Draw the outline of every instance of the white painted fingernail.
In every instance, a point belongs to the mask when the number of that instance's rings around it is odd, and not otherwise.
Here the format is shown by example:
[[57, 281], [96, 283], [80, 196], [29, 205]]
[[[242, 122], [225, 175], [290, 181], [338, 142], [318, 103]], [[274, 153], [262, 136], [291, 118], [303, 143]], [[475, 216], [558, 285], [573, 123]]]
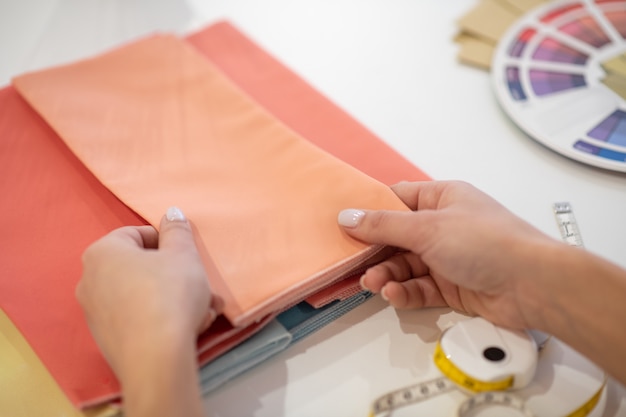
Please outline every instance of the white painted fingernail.
[[217, 318], [217, 314], [215, 310], [211, 309], [208, 312], [206, 319], [209, 324], [212, 324], [215, 320]]
[[365, 215], [365, 211], [354, 209], [345, 209], [340, 212], [338, 216], [338, 223], [342, 226], [350, 228], [357, 227], [361, 219]]
[[380, 294], [383, 299], [384, 300], [388, 302], [389, 301], [388, 297], [386, 293], [386, 289], [387, 289], [386, 285], [384, 286], [383, 286], [380, 292]]
[[366, 287], [365, 283], [364, 282], [366, 274], [363, 274], [360, 278], [359, 282], [362, 289], [365, 290], [370, 291], [370, 289]]
[[168, 208], [166, 213], [166, 217], [168, 221], [182, 221], [182, 222], [186, 221], [186, 218], [181, 209], [175, 206], [171, 206], [173, 207]]

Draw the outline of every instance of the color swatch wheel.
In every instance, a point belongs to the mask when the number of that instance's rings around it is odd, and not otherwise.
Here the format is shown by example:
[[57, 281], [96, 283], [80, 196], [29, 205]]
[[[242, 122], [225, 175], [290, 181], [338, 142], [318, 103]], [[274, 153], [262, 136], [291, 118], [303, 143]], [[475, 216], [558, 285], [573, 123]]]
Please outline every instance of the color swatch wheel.
[[501, 39], [494, 55], [492, 74], [497, 98], [507, 114], [530, 136], [563, 155], [590, 165], [626, 173], [626, 0], [571, 0], [550, 2], [531, 11], [518, 20]]

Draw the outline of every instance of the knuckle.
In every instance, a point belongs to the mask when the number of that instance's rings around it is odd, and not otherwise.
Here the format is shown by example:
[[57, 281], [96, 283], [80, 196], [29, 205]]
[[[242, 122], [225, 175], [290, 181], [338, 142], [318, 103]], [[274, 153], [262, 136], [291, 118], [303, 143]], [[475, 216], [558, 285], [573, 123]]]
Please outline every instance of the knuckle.
[[389, 222], [390, 212], [382, 210], [380, 211], [375, 211], [370, 213], [369, 220], [369, 227], [373, 229], [384, 229]]
[[83, 266], [89, 264], [95, 257], [98, 251], [99, 244], [100, 243], [96, 242], [87, 247], [83, 252], [81, 256], [81, 259]]
[[189, 225], [185, 222], [181, 222], [177, 221], [178, 222], [170, 222], [166, 225], [165, 230], [162, 227], [161, 233], [165, 232], [169, 234], [184, 235], [191, 235], [191, 229]]

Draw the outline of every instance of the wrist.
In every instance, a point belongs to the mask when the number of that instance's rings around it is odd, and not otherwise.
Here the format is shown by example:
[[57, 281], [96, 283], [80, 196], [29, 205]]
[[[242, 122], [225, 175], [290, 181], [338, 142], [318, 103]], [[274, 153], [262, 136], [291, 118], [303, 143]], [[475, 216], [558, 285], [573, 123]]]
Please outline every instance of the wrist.
[[123, 402], [125, 413], [128, 417], [185, 415], [190, 416], [202, 416], [202, 411], [197, 370], [197, 359], [195, 339], [189, 332], [174, 329], [166, 331], [162, 331], [157, 334], [139, 338], [134, 343], [129, 343], [119, 370], [119, 376], [122, 387]]
[[160, 327], [150, 328], [140, 328], [134, 327], [135, 331], [127, 334], [125, 338], [118, 345], [119, 348], [116, 353], [115, 361], [116, 372], [121, 382], [131, 379], [136, 376], [135, 369], [139, 367], [147, 367], [152, 364], [178, 355], [182, 352], [186, 352], [192, 349], [195, 350], [195, 335], [186, 329], [179, 327], [164, 325]]
[[[603, 309], [600, 294], [606, 296], [606, 288], [610, 288], [614, 277], [620, 273], [611, 263], [581, 248], [555, 241], [535, 247], [535, 260], [530, 272], [523, 280], [521, 310], [524, 314], [528, 327], [559, 336], [570, 337], [562, 333], [570, 333], [578, 328], [583, 320], [588, 319], [592, 308]], [[622, 292], [618, 285], [615, 290]]]
[[526, 327], [551, 333], [556, 321], [560, 321], [559, 317], [563, 312], [563, 304], [571, 295], [563, 292], [567, 277], [575, 266], [575, 258], [582, 250], [551, 239], [545, 239], [526, 242], [522, 247], [523, 254], [521, 258], [526, 266], [519, 269], [517, 280], [516, 290], [519, 310], [522, 315]]

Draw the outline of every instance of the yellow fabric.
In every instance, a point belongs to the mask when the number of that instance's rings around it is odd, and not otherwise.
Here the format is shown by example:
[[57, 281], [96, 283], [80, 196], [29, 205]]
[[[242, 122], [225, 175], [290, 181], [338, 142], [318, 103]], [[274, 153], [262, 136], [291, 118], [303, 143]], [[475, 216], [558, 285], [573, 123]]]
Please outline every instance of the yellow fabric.
[[55, 417], [108, 417], [118, 414], [118, 410], [111, 406], [102, 407], [83, 413], [74, 408], [18, 330], [4, 312], [0, 309], [0, 411], [3, 416], [20, 417], [32, 417], [36, 416]]

